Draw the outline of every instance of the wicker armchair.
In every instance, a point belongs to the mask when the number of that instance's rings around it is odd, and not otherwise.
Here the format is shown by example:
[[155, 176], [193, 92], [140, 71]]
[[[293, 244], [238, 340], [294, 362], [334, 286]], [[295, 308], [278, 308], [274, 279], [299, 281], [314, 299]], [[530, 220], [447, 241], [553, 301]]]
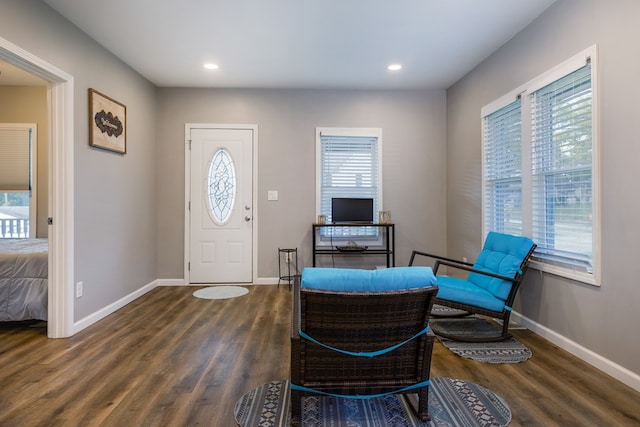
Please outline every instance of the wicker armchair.
[[532, 240], [526, 237], [493, 232], [489, 232], [485, 240], [482, 250], [474, 263], [464, 262], [441, 256], [413, 250], [408, 266], [414, 265], [416, 255], [435, 259], [433, 270], [436, 275], [439, 267], [444, 266], [468, 272], [466, 279], [437, 275], [439, 290], [435, 303], [462, 311], [454, 315], [433, 313], [433, 317], [455, 317], [478, 314], [502, 320], [503, 324], [500, 333], [493, 336], [461, 336], [450, 334], [436, 329], [435, 333], [440, 336], [460, 341], [475, 342], [488, 342], [505, 340], [511, 336], [508, 330], [510, 316], [514, 300], [536, 246]]
[[[428, 384], [434, 335], [428, 328], [429, 315], [437, 290], [432, 269], [426, 266], [422, 288], [364, 291], [325, 290], [305, 288], [304, 277], [310, 268], [303, 271], [302, 283], [299, 275], [294, 282], [292, 314], [291, 355], [291, 423], [295, 426], [301, 422], [301, 399], [304, 395], [321, 394], [368, 397], [372, 395], [392, 393], [417, 393], [419, 398], [418, 408], [414, 408], [417, 416], [425, 421], [430, 419], [428, 412]], [[397, 274], [399, 270], [413, 270], [406, 267], [378, 270], [387, 276], [395, 274], [395, 286], [399, 282]], [[359, 357], [353, 354], [361, 352], [375, 353], [375, 357]], [[350, 274], [343, 269], [323, 269], [328, 270], [340, 270], [340, 274]]]

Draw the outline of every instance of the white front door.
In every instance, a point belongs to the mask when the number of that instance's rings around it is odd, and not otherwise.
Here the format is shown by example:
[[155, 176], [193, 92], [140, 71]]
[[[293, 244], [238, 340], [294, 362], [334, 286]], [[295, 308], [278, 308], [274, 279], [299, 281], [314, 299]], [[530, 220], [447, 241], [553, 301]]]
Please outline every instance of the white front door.
[[190, 283], [252, 283], [253, 189], [253, 159], [254, 129], [244, 129], [194, 127], [190, 128], [190, 191], [188, 269]]

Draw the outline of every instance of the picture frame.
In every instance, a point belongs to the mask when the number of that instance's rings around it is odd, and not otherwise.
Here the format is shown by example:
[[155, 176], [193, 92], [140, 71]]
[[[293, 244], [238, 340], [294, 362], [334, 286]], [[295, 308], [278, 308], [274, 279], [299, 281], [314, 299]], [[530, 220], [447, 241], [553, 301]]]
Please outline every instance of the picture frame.
[[110, 97], [89, 87], [89, 146], [111, 151], [122, 154], [126, 154], [126, 106]]

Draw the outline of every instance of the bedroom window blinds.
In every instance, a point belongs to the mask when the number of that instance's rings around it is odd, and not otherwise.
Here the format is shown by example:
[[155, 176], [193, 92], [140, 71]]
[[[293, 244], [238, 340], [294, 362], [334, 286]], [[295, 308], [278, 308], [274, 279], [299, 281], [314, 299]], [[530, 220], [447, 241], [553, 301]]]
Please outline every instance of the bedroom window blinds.
[[31, 137], [32, 133], [30, 128], [20, 127], [8, 125], [2, 125], [0, 128], [0, 191], [31, 191]]

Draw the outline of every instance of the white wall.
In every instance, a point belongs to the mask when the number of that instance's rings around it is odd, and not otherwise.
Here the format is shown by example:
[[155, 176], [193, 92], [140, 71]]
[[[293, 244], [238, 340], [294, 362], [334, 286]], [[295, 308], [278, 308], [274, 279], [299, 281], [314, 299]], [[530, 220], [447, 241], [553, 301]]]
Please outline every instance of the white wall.
[[[127, 66], [43, 3], [35, 1], [0, 0], [0, 36], [23, 49], [74, 77], [74, 136], [68, 143], [74, 145], [75, 194], [75, 232], [74, 281], [84, 281], [84, 297], [74, 300], [74, 320], [77, 321], [97, 312], [152, 282], [156, 279], [156, 203], [154, 178], [155, 170], [155, 88]], [[127, 152], [124, 156], [88, 147], [88, 88], [94, 88], [125, 104], [127, 108]]]
[[[258, 171], [258, 278], [274, 278], [278, 274], [277, 247], [297, 247], [301, 266], [311, 266], [311, 224], [315, 219], [315, 127], [382, 127], [383, 138], [384, 208], [391, 211], [396, 227], [396, 265], [407, 265], [411, 249], [444, 251], [446, 247], [445, 236], [445, 91], [367, 91], [272, 89], [258, 90], [160, 88], [158, 92], [158, 277], [168, 279], [182, 278], [184, 253], [184, 123], [226, 123], [257, 124], [259, 136]], [[267, 190], [279, 190], [279, 202], [267, 201]]]
[[640, 264], [636, 260], [640, 229], [637, 213], [640, 209], [640, 200], [630, 183], [640, 182], [640, 170], [636, 164], [640, 154], [640, 122], [637, 118], [640, 89], [636, 82], [640, 69], [640, 56], [634, 43], [640, 39], [640, 2], [633, 0], [560, 0], [517, 36], [447, 91], [448, 225], [447, 240], [451, 257], [473, 257], [482, 243], [481, 210], [481, 142], [480, 111], [481, 107], [590, 46], [597, 43], [599, 51], [600, 118], [602, 153], [602, 284], [599, 288], [532, 271], [526, 279], [515, 308], [550, 334], [558, 334], [595, 360], [600, 356], [637, 376], [640, 371], [640, 345], [637, 336], [635, 316], [640, 300]]

